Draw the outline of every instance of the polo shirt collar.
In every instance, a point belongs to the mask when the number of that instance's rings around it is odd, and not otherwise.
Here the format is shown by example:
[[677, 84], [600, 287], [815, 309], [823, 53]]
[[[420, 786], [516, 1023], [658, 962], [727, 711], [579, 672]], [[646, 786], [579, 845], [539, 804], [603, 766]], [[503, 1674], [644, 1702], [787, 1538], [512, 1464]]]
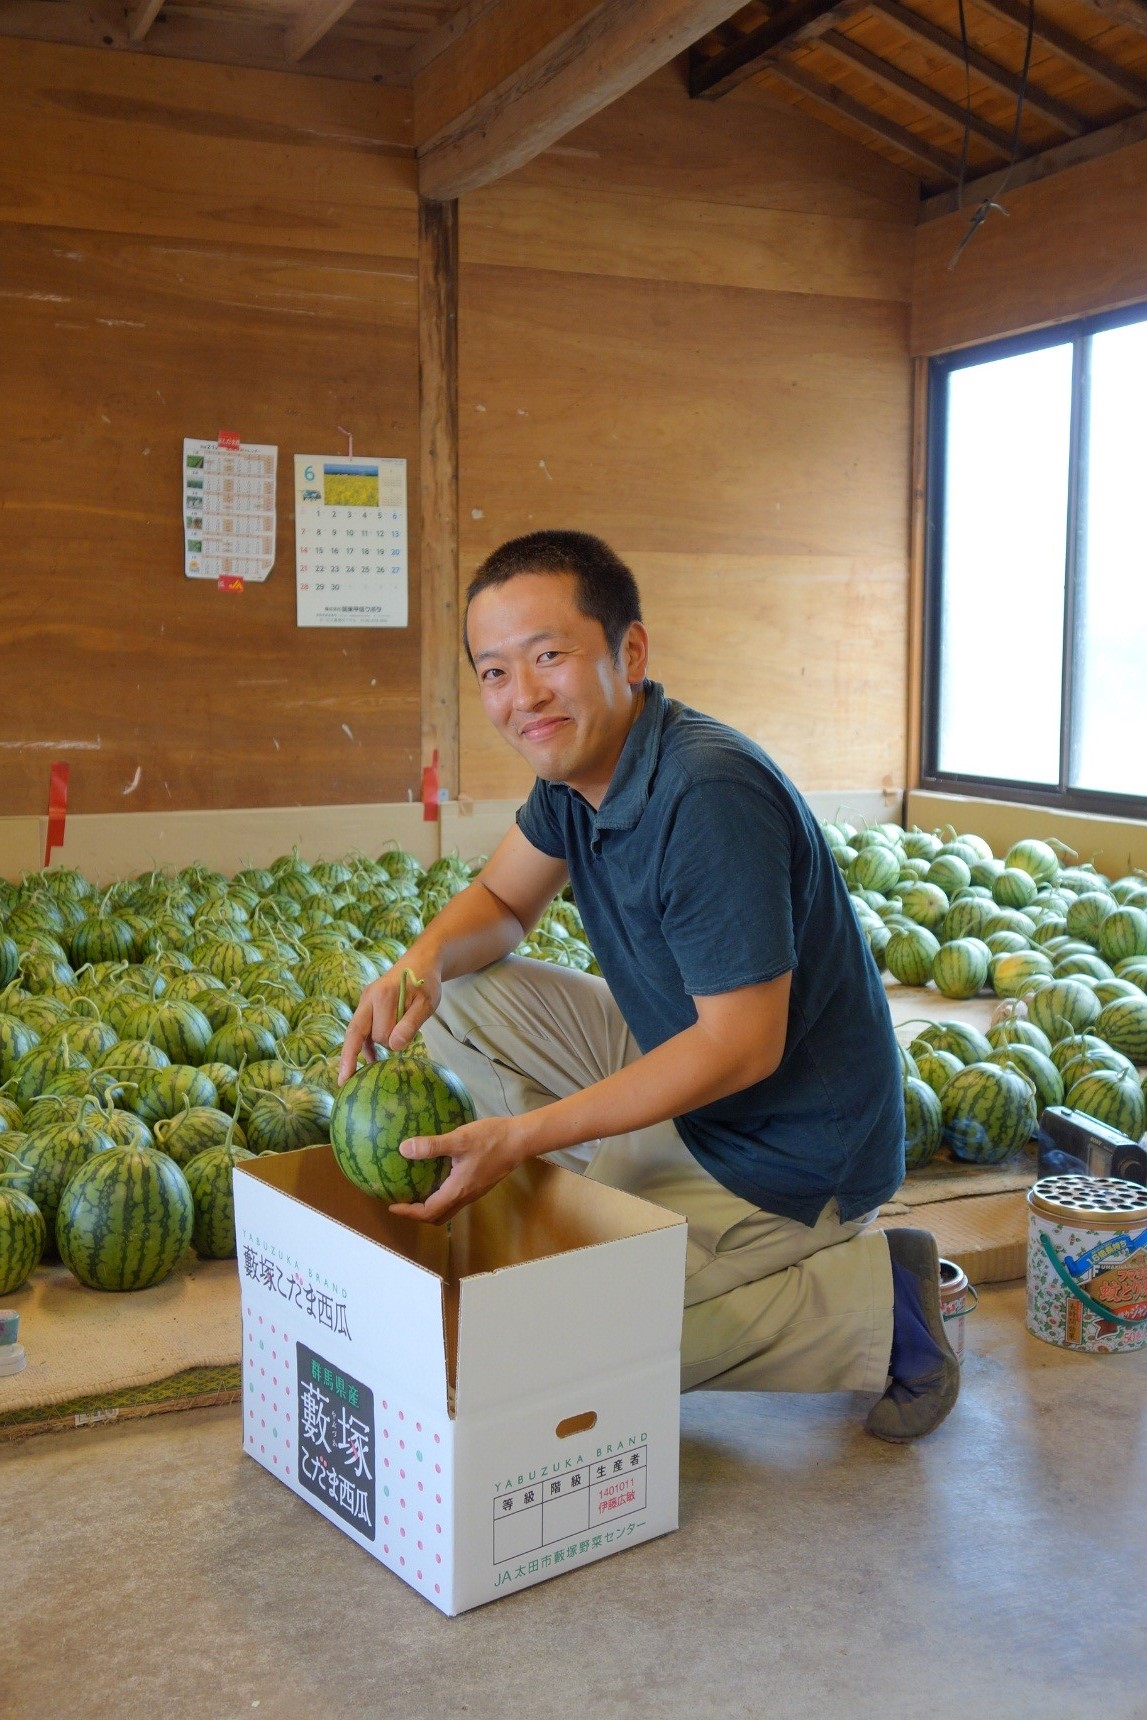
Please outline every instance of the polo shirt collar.
[[644, 704], [627, 737], [604, 799], [595, 816], [593, 829], [595, 838], [604, 830], [627, 830], [636, 826], [648, 803], [652, 781], [657, 767], [667, 706], [664, 690], [661, 684], [648, 680], [643, 683]]

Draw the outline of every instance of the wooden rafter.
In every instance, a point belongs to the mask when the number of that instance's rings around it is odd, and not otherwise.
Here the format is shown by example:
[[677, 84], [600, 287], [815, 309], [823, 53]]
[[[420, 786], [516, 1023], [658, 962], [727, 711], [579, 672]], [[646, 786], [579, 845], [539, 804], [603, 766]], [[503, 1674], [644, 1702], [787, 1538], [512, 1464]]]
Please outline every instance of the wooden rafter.
[[[1128, 119], [1092, 132], [1084, 137], [1051, 147], [1018, 163], [1008, 176], [1008, 191], [1137, 143], [1147, 140], [1147, 114], [1138, 114]], [[962, 205], [969, 213], [985, 198], [1000, 193], [1005, 170], [998, 170], [966, 183], [963, 190]], [[923, 201], [920, 206], [919, 222], [928, 222], [952, 213], [959, 207], [955, 192], [942, 192]]]
[[164, 0], [140, 0], [131, 8], [128, 18], [128, 39], [135, 44], [142, 41], [146, 36], [162, 7]]
[[407, 73], [411, 80], [426, 66], [430, 64], [444, 52], [485, 14], [498, 4], [498, 0], [468, 0], [441, 23], [428, 30], [421, 32], [410, 45], [407, 51]]
[[[1140, 107], [1147, 107], [1147, 84], [1137, 75], [1108, 58], [1037, 13], [1034, 21], [1033, 36], [1070, 64], [1113, 89], [1125, 99]], [[1000, 19], [1026, 31], [1029, 20], [1028, 6], [1013, 0], [974, 0], [978, 6]]]
[[953, 182], [958, 179], [959, 165], [957, 161], [908, 129], [867, 108], [839, 88], [785, 59], [769, 58], [760, 69], [780, 79], [814, 100], [840, 113], [857, 125]]
[[354, 0], [306, 0], [299, 14], [286, 31], [285, 50], [287, 58], [292, 61], [302, 60], [354, 4]]
[[1085, 2], [1109, 21], [1147, 34], [1147, 0], [1085, 0]]
[[864, 0], [794, 0], [758, 27], [741, 36], [735, 44], [708, 58], [692, 56], [689, 73], [689, 93], [693, 98], [716, 99], [750, 78], [782, 47], [790, 49], [821, 36], [859, 10]]
[[[734, 0], [606, 0], [587, 4], [578, 17], [525, 60], [484, 87], [465, 109], [428, 136], [418, 135], [419, 187], [422, 197], [448, 201], [488, 184], [525, 163], [677, 56], [730, 15]], [[536, 19], [529, 18], [537, 0], [506, 0], [478, 23], [477, 30], [490, 36], [494, 48], [536, 35]], [[467, 32], [454, 46], [455, 53], [470, 54], [470, 72], [482, 61]], [[419, 125], [419, 79], [415, 81], [415, 115]], [[427, 71], [448, 65], [445, 53]]]
[[963, 106], [872, 53], [861, 44], [834, 30], [821, 37], [819, 45], [861, 69], [875, 81], [903, 95], [920, 107], [962, 129], [966, 126], [1006, 156], [1010, 154], [1012, 136], [975, 112], [966, 110]]
[[[936, 26], [930, 21], [893, 0], [869, 0], [869, 7], [890, 20], [903, 32], [927, 44], [949, 59], [960, 65], [964, 64], [964, 49], [959, 39]], [[1088, 130], [1087, 121], [1068, 106], [1029, 84], [1024, 98], [1027, 107], [1072, 137], [1082, 137]], [[985, 81], [1017, 98], [1022, 84], [1016, 74], [969, 46], [967, 60], [969, 68]]]

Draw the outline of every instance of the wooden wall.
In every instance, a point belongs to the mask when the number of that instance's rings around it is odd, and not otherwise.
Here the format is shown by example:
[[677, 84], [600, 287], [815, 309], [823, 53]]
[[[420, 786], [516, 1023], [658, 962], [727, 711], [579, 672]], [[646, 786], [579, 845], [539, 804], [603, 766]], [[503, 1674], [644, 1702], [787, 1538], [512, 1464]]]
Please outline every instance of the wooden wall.
[[[416, 576], [409, 632], [295, 629], [292, 454], [345, 450], [339, 424], [353, 430], [356, 452], [406, 456], [411, 463], [412, 561], [417, 569], [417, 206], [406, 91], [0, 39], [0, 245], [4, 326], [0, 429], [4, 469], [0, 628], [4, 641], [4, 696], [0, 703], [0, 808], [6, 815], [44, 811], [49, 760], [71, 760], [71, 809], [78, 813], [404, 800], [419, 788], [419, 673]], [[214, 435], [223, 427], [280, 447], [278, 555], [269, 582], [232, 597], [182, 575], [181, 438]]]
[[1144, 141], [1003, 194], [1008, 219], [994, 212], [969, 244], [954, 270], [948, 266], [967, 228], [967, 210], [923, 223], [917, 234], [913, 292], [912, 347], [915, 354], [929, 355], [1147, 300], [1147, 145]]
[[[748, 87], [714, 104], [685, 101], [677, 68], [669, 68], [501, 183], [461, 201], [460, 411], [462, 579], [504, 538], [545, 525], [573, 526], [602, 534], [635, 567], [653, 640], [652, 671], [673, 693], [751, 733], [807, 789], [904, 784], [910, 368], [906, 351], [916, 183], [833, 131]], [[527, 773], [484, 721], [470, 668], [462, 663], [462, 791], [476, 798], [522, 794]]]

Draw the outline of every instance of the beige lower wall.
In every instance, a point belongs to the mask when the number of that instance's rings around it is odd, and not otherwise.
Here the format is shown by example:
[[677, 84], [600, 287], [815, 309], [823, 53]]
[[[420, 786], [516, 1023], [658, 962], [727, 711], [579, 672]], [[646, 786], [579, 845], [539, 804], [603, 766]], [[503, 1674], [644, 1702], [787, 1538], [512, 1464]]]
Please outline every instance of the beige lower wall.
[[[52, 864], [77, 868], [95, 882], [105, 882], [155, 866], [175, 868], [199, 862], [230, 874], [246, 865], [263, 865], [296, 845], [307, 860], [338, 857], [357, 850], [374, 856], [387, 844], [397, 842], [427, 866], [441, 854], [459, 853], [465, 861], [490, 854], [513, 823], [520, 798], [473, 800], [464, 798], [441, 805], [439, 821], [425, 821], [420, 803], [314, 807], [234, 809], [209, 812], [131, 813], [68, 817], [65, 844], [52, 852]], [[843, 789], [813, 792], [807, 798], [819, 818], [847, 818], [855, 824], [900, 819], [903, 790]], [[47, 818], [0, 818], [0, 876], [15, 880], [43, 865]]]
[[913, 790], [906, 796], [906, 823], [933, 830], [950, 824], [962, 831], [973, 831], [983, 836], [1000, 856], [1019, 838], [1054, 836], [1075, 848], [1081, 861], [1088, 861], [1113, 878], [1136, 868], [1147, 869], [1147, 822], [1047, 809], [1014, 802]]

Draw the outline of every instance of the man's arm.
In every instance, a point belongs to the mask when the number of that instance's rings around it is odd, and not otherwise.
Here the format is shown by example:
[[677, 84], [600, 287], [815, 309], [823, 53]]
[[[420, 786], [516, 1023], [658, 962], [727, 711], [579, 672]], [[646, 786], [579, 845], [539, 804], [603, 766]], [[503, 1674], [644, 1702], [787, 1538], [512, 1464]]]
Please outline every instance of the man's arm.
[[518, 1117], [483, 1119], [440, 1137], [422, 1137], [403, 1143], [404, 1157], [425, 1158], [448, 1153], [454, 1161], [449, 1178], [425, 1203], [392, 1207], [395, 1213], [440, 1222], [474, 1200], [526, 1159], [594, 1139], [627, 1133], [684, 1114], [768, 1078], [779, 1065], [786, 1042], [791, 972], [772, 980], [719, 995], [696, 997], [697, 1022], [621, 1070], [582, 1091]]
[[[396, 1050], [404, 1048], [437, 1007], [443, 981], [479, 969], [512, 953], [569, 877], [564, 863], [539, 852], [515, 826], [509, 831], [477, 878], [444, 906], [391, 971], [365, 989], [346, 1033], [339, 1074], [340, 1084], [354, 1072], [360, 1050], [372, 1061], [374, 1043]], [[408, 967], [422, 984], [407, 991], [407, 1009], [400, 1024], [396, 1020], [400, 973]]]

